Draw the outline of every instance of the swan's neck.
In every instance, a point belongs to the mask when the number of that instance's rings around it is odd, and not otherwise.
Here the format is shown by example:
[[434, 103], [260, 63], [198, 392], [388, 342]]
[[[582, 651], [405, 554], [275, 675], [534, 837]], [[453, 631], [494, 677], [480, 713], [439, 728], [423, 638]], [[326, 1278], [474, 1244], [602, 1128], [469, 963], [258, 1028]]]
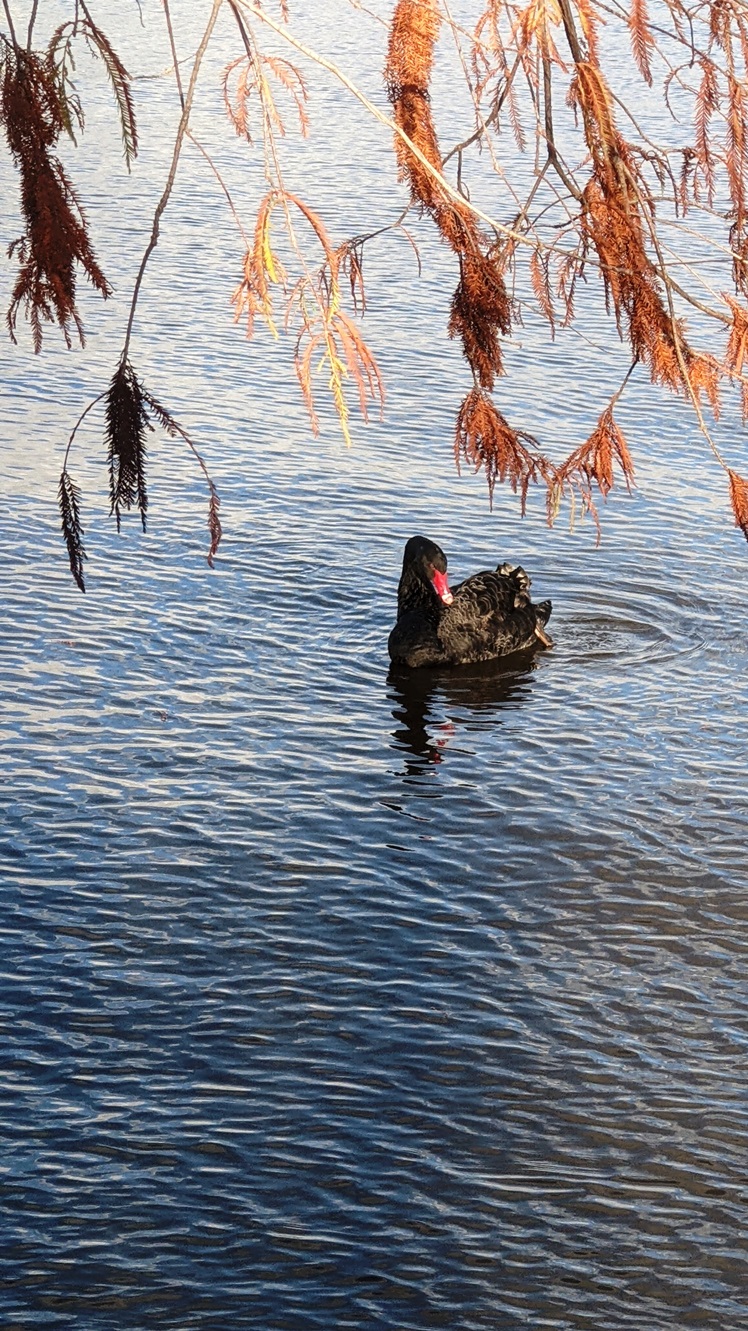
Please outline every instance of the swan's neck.
[[399, 584], [398, 593], [398, 607], [399, 615], [416, 612], [426, 616], [432, 623], [437, 624], [442, 610], [442, 605], [434, 589], [412, 568], [404, 571]]

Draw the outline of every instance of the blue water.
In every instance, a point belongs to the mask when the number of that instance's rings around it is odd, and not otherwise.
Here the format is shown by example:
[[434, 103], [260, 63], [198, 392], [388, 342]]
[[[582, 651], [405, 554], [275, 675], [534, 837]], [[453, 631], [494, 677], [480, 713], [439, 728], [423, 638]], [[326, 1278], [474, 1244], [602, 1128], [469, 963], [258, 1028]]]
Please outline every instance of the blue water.
[[[213, 572], [206, 567], [205, 495], [199, 472], [177, 441], [152, 436], [150, 531], [109, 523], [101, 419], [93, 413], [70, 462], [83, 493], [88, 589], [83, 598], [70, 580], [54, 504], [67, 434], [116, 367], [133, 275], [165, 171], [176, 98], [167, 76], [136, 83], [145, 150], [131, 182], [112, 161], [117, 129], [104, 82], [85, 64], [88, 130], [73, 163], [102, 263], [118, 289], [106, 308], [84, 294], [87, 351], [6, 349], [3, 393], [1, 882], [0, 1311], [8, 1328], [424, 1331], [747, 1328], [748, 990], [745, 741], [748, 647], [744, 622], [748, 551], [687, 409], [635, 379], [617, 414], [637, 460], [639, 489], [612, 492], [598, 549], [591, 523], [546, 527], [540, 495], [522, 522], [514, 496], [499, 490], [490, 513], [483, 478], [454, 474], [451, 424], [468, 374], [444, 327], [455, 274], [425, 221], [413, 220], [425, 267], [421, 279], [406, 240], [386, 239], [367, 262], [371, 302], [364, 326], [388, 383], [387, 409], [344, 448], [328, 410], [314, 440], [290, 368], [290, 340], [246, 342], [229, 315], [242, 249], [198, 154], [188, 152], [144, 290], [131, 356], [146, 382], [196, 437], [221, 495], [225, 536]], [[555, 649], [521, 665], [392, 678], [385, 655], [404, 540], [419, 530], [445, 546], [453, 579], [510, 557], [532, 572], [534, 594], [552, 597]], [[592, 302], [581, 327], [547, 349], [541, 328], [527, 324], [499, 393], [509, 416], [568, 452], [625, 373], [627, 358]], [[327, 83], [315, 92], [307, 186], [338, 238], [389, 219], [398, 205], [387, 137], [349, 110], [334, 121], [344, 143], [332, 174], [325, 109], [349, 106]], [[249, 211], [262, 159], [232, 140], [223, 121], [216, 79], [237, 44], [224, 22], [195, 120]], [[144, 30], [109, 24], [132, 68], [157, 75], [168, 66], [157, 7], [144, 5]], [[364, 68], [351, 25], [325, 6], [305, 37]], [[17, 234], [15, 186], [9, 170], [2, 195], [4, 234]], [[745, 446], [727, 417], [720, 439], [738, 463]], [[304, 153], [291, 144], [289, 172], [300, 172]]]

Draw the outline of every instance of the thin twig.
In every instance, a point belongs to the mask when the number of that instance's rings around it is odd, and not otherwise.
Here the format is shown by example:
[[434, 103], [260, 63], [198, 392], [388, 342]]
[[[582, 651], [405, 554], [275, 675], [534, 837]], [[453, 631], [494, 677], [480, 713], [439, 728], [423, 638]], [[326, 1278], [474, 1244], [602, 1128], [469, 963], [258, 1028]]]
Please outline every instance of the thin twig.
[[627, 384], [639, 362], [639, 357], [636, 355], [630, 366], [619, 387], [611, 399], [608, 408], [612, 409], [621, 397]]
[[213, 0], [211, 12], [203, 37], [196, 53], [184, 106], [175, 141], [171, 165], [164, 190], [155, 211], [151, 236], [143, 256], [136, 279], [121, 358], [121, 363], [127, 359], [138, 298], [146, 266], [149, 259], [158, 242], [161, 217], [167, 205], [175, 180], [177, 168], [193, 102], [200, 66], [212, 34], [217, 18], [223, 0]]
[[29, 21], [27, 37], [27, 50], [31, 51], [31, 46], [33, 30], [37, 14], [39, 0], [33, 0], [32, 8]]
[[545, 137], [549, 161], [552, 165], [570, 194], [579, 202], [582, 198], [582, 192], [565, 170], [558, 153], [555, 141], [552, 113], [552, 89], [550, 60], [547, 55], [543, 55], [543, 79], [545, 126]]
[[251, 65], [255, 65], [255, 58], [244, 22], [235, 2], [235, 0], [228, 0], [240, 32], [248, 59]]
[[171, 51], [175, 76], [182, 110], [184, 113], [185, 105], [185, 101], [177, 55], [174, 35], [169, 4], [169, 0], [162, 0], [166, 21]]
[[8, 2], [8, 0], [3, 0], [3, 5], [8, 25], [11, 41], [14, 47], [17, 47], [16, 35], [12, 17]]
[[67, 465], [71, 447], [77, 431], [92, 408], [106, 396], [109, 390], [105, 390], [92, 400], [80, 415], [70, 435], [64, 456], [62, 472], [67, 472]]
[[287, 42], [314, 63], [325, 69], [341, 82], [375, 119], [397, 135], [440, 187], [444, 194], [501, 234], [522, 244], [535, 248], [537, 243], [484, 213], [448, 182], [442, 172], [436, 168], [394, 120], [381, 111], [339, 67], [295, 38], [285, 27], [271, 18], [269, 14], [250, 0], [237, 0], [241, 7], [268, 26]]
[[466, 149], [481, 139], [486, 131], [497, 122], [521, 59], [518, 55], [510, 72], [505, 78], [501, 91], [496, 94], [491, 110], [479, 126], [469, 137], [453, 147], [442, 159], [442, 166], [446, 165], [453, 155], [463, 153]]
[[579, 64], [585, 61], [574, 22], [573, 14], [569, 0], [559, 0], [559, 5], [570, 51], [575, 64]]
[[194, 145], [204, 157], [214, 174], [227, 200], [231, 212], [246, 248], [249, 249], [250, 243], [231, 195], [218, 169], [207, 151], [190, 130], [186, 129], [186, 136]]

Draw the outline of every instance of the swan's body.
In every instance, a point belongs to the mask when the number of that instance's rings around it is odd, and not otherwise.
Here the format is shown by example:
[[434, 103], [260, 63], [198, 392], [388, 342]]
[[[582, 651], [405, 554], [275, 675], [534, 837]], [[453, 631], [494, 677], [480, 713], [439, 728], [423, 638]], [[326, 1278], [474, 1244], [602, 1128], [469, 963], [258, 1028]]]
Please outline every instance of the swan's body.
[[406, 545], [398, 594], [398, 616], [387, 645], [393, 664], [415, 668], [429, 666], [451, 666], [486, 660], [552, 643], [544, 629], [551, 612], [551, 601], [533, 604], [529, 595], [530, 580], [522, 568], [504, 564], [495, 571], [484, 571], [470, 577], [450, 591], [447, 579], [447, 560], [439, 546], [424, 537], [412, 537]]

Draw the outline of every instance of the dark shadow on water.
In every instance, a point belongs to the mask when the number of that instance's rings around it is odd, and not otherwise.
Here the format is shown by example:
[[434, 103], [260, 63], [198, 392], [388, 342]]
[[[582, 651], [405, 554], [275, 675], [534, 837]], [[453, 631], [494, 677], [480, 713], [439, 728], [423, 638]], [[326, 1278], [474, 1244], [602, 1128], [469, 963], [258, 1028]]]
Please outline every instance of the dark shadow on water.
[[448, 746], [459, 738], [460, 731], [481, 728], [499, 723], [502, 710], [521, 707], [531, 696], [536, 662], [535, 653], [520, 653], [497, 660], [459, 668], [409, 671], [392, 667], [388, 676], [389, 697], [396, 726], [392, 733], [392, 748], [404, 757], [403, 776], [406, 781], [430, 783], [447, 755]]

